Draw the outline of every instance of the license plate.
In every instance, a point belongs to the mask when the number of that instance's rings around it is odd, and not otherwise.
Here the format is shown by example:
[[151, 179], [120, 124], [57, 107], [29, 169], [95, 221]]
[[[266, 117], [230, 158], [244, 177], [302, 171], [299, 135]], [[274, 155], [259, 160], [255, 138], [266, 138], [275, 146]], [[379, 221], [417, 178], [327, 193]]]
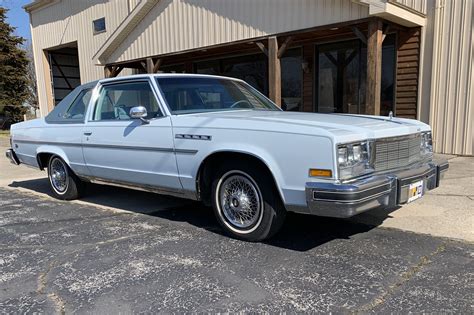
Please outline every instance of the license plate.
[[408, 199], [408, 203], [409, 203], [422, 197], [423, 193], [423, 180], [409, 184]]

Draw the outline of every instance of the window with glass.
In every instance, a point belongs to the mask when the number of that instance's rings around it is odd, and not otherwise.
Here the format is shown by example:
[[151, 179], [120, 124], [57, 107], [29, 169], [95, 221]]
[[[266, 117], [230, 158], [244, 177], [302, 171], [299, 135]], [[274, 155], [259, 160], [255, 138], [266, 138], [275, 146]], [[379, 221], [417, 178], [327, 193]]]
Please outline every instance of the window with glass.
[[91, 89], [87, 89], [80, 92], [79, 94], [74, 100], [65, 113], [64, 113], [62, 118], [66, 119], [67, 120], [78, 120], [83, 121], [85, 116], [86, 110], [89, 103], [91, 97], [92, 91]]
[[276, 106], [250, 86], [241, 82], [230, 80], [215, 78], [164, 77], [156, 79], [169, 107], [170, 111], [174, 114], [186, 114], [204, 112], [236, 110], [279, 110]]
[[195, 72], [199, 74], [206, 74], [226, 76], [240, 79], [246, 82], [264, 94], [268, 96], [268, 74], [266, 56], [263, 54], [253, 54], [251, 55], [247, 55], [221, 59], [208, 61], [196, 62], [194, 68]]
[[105, 17], [103, 17], [98, 19], [97, 19], [93, 21], [93, 33], [96, 34], [101, 33], [106, 31], [106, 28]]
[[[336, 43], [326, 44], [317, 46], [317, 76], [316, 80], [317, 106], [317, 111], [327, 113], [345, 113], [362, 114], [366, 113], [366, 89], [367, 67], [367, 47], [359, 40], [353, 40]], [[381, 91], [381, 115], [387, 115], [393, 109], [395, 62], [395, 43], [396, 39], [394, 34], [390, 34], [385, 38], [382, 48], [382, 68]]]
[[139, 106], [144, 106], [147, 110], [147, 118], [150, 119], [160, 116], [159, 105], [148, 81], [140, 81], [138, 82], [131, 82], [106, 85], [102, 87], [94, 111], [93, 120], [131, 120], [130, 113], [131, 108]]
[[298, 48], [287, 50], [280, 60], [281, 68], [281, 93], [282, 109], [288, 111], [300, 111], [302, 104], [302, 87], [303, 81], [302, 58], [302, 50]]
[[184, 64], [174, 64], [172, 65], [164, 65], [160, 66], [158, 73], [186, 73]]

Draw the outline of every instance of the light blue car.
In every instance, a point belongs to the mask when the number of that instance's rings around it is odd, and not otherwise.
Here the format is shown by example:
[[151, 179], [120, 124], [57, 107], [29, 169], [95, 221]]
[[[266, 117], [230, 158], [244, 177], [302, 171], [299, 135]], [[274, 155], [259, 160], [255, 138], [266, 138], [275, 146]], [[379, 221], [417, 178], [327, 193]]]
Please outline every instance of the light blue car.
[[229, 235], [245, 240], [259, 241], [274, 235], [282, 226], [287, 211], [333, 217], [350, 217], [371, 209], [395, 206], [416, 200], [438, 186], [442, 174], [449, 167], [446, 162], [437, 164], [432, 161], [432, 143], [430, 127], [418, 121], [391, 117], [284, 112], [256, 90], [241, 80], [214, 76], [154, 74], [100, 80], [80, 86], [70, 93], [47, 117], [12, 125], [11, 147], [5, 154], [15, 165], [21, 163], [47, 170], [53, 194], [58, 198], [68, 200], [79, 198], [83, 191], [84, 182], [103, 183], [128, 187], [202, 201], [213, 206], [218, 221]]

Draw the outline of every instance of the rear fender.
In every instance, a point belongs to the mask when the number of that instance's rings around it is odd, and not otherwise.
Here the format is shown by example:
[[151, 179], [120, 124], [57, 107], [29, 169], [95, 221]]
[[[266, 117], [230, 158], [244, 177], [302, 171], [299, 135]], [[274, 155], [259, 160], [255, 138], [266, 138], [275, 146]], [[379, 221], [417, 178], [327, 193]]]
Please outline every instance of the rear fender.
[[40, 154], [45, 153], [52, 154], [58, 156], [70, 167], [70, 163], [68, 158], [64, 151], [60, 148], [56, 146], [46, 145], [42, 145], [37, 148], [36, 153], [37, 160], [39, 168], [43, 170], [43, 169], [47, 168], [47, 165], [42, 165], [41, 161], [39, 158]]

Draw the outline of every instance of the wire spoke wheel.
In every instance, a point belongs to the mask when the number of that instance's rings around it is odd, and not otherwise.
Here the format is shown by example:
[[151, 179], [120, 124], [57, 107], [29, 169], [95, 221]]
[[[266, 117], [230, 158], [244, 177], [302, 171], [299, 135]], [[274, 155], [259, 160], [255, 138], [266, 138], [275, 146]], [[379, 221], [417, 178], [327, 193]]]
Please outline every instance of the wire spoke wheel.
[[61, 160], [56, 158], [52, 162], [51, 160], [50, 171], [50, 181], [53, 187], [58, 193], [65, 193], [68, 187], [68, 173], [65, 165]]
[[232, 228], [237, 229], [240, 233], [253, 231], [258, 225], [261, 220], [263, 213], [263, 208], [262, 195], [258, 186], [252, 178], [242, 172], [237, 171], [233, 171], [224, 175], [221, 180], [218, 192], [219, 196], [219, 207], [226, 221], [230, 224]]

